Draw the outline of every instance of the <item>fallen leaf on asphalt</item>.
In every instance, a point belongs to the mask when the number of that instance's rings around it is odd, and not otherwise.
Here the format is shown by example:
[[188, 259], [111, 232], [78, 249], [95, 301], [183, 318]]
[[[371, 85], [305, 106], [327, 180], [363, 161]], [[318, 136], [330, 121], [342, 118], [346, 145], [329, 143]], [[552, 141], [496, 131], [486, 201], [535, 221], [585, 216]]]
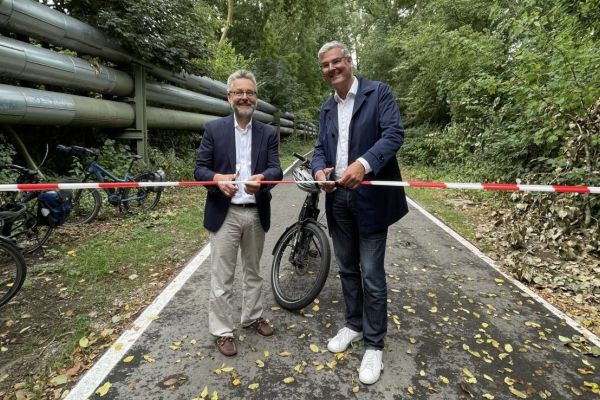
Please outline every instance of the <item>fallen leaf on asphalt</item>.
[[294, 382], [295, 380], [294, 378], [290, 376], [291, 377], [287, 377], [283, 379], [283, 382], [287, 384]]
[[294, 368], [294, 372], [295, 371], [298, 373], [302, 373], [302, 366], [301, 364], [297, 364]]
[[414, 387], [413, 386], [409, 386], [407, 389], [408, 393], [412, 395], [414, 395], [415, 391]]
[[120, 351], [122, 349], [123, 345], [122, 343], [116, 343], [112, 346], [115, 351]]
[[263, 351], [263, 356], [266, 358], [268, 358], [270, 355], [269, 351]]
[[112, 385], [110, 382], [106, 382], [106, 383], [97, 389], [95, 393], [102, 397], [103, 396], [105, 396], [108, 392]]
[[206, 397], [208, 394], [208, 386], [205, 386], [203, 390], [200, 395], [201, 400], [202, 399], [206, 398]]
[[211, 395], [211, 396], [210, 400], [218, 400], [218, 395], [217, 391], [213, 391]]
[[280, 356], [285, 357], [291, 356], [291, 352], [290, 354], [288, 351], [284, 351], [279, 353]]
[[162, 383], [166, 386], [172, 386], [176, 384], [178, 380], [176, 379], [178, 378], [171, 378], [167, 380]]
[[227, 367], [223, 367], [222, 370], [224, 372], [232, 372], [234, 368], [229, 366]]
[[0, 347], [0, 352], [7, 352], [8, 350], [8, 348], [4, 347]]
[[131, 355], [126, 357], [123, 359], [123, 362], [127, 363], [131, 362], [134, 358], [134, 357], [135, 356]]
[[352, 392], [354, 393], [358, 393], [360, 391], [360, 387], [359, 386], [355, 386], [352, 388]]
[[265, 364], [264, 363], [262, 360], [257, 360], [255, 361], [259, 368], [263, 368]]
[[526, 399], [527, 397], [528, 396], [524, 393], [518, 390], [512, 386], [509, 386], [509, 390], [516, 396], [522, 399]]
[[317, 305], [316, 305], [311, 308], [314, 312], [318, 312], [320, 309], [321, 308]]
[[504, 347], [504, 348], [507, 353], [511, 353], [513, 351], [513, 347], [509, 344], [506, 344]]
[[148, 355], [144, 355], [143, 357], [146, 361], [151, 363], [155, 362], [155, 360], [152, 356]]
[[310, 346], [309, 346], [311, 351], [315, 353], [318, 353], [320, 351], [318, 346], [314, 344], [310, 344]]
[[492, 394], [486, 393], [482, 395], [484, 396], [483, 397], [486, 399], [491, 400], [495, 399], [495, 398]]
[[241, 383], [240, 379], [239, 378], [235, 378], [232, 382], [233, 385], [236, 386], [240, 385]]
[[254, 390], [258, 389], [259, 388], [259, 384], [257, 383], [251, 383], [248, 387], [249, 389]]
[[447, 377], [443, 376], [440, 375], [439, 378], [444, 384], [449, 384], [449, 379]]

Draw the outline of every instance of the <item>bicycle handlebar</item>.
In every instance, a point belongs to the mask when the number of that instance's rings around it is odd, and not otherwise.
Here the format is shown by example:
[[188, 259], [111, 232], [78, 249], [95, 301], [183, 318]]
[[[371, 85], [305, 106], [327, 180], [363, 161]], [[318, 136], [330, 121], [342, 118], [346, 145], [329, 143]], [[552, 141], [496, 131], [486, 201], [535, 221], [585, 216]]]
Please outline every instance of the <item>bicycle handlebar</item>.
[[79, 146], [66, 146], [59, 143], [56, 148], [59, 151], [67, 153], [79, 158], [83, 158], [84, 156], [89, 155], [94, 157], [98, 157], [99, 153], [98, 149], [91, 149]]
[[307, 159], [303, 156], [295, 152], [294, 151], [293, 156], [297, 158], [301, 161], [305, 162], [306, 160]]

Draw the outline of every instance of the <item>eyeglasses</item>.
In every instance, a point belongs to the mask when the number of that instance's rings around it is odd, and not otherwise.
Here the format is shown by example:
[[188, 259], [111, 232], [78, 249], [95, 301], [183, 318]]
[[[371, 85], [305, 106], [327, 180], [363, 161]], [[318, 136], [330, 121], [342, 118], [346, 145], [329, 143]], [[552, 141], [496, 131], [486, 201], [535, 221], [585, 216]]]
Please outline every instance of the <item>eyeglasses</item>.
[[323, 70], [327, 70], [331, 68], [332, 67], [336, 67], [340, 65], [343, 61], [343, 60], [347, 58], [348, 57], [341, 57], [335, 59], [330, 62], [328, 62], [320, 63], [320, 68]]
[[246, 91], [242, 90], [238, 90], [236, 91], [229, 91], [229, 94], [231, 94], [237, 98], [241, 98], [245, 95], [249, 98], [253, 98], [257, 96], [257, 92], [256, 91], [248, 90]]

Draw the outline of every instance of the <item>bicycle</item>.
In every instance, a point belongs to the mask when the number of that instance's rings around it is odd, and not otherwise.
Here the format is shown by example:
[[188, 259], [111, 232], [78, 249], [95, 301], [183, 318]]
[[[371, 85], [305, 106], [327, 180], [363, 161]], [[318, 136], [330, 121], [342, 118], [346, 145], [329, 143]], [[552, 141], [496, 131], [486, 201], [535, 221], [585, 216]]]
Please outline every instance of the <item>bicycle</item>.
[[[42, 247], [47, 241], [51, 235], [54, 227], [45, 222], [38, 214], [40, 207], [38, 199], [43, 192], [29, 191], [31, 192], [6, 192], [2, 193], [2, 209], [13, 209], [17, 208], [21, 205], [25, 205], [25, 211], [21, 213], [12, 220], [5, 221], [2, 226], [1, 235], [12, 240], [18, 244], [24, 254], [29, 254], [33, 253]], [[16, 181], [19, 183], [40, 183], [40, 178], [38, 172], [15, 164], [6, 164], [0, 162], [0, 169], [8, 169], [14, 171], [18, 174]]]
[[[86, 165], [84, 179], [71, 178], [70, 182], [87, 182], [94, 176], [97, 182], [116, 182], [165, 182], [166, 176], [162, 169], [153, 172], [147, 171], [132, 177], [131, 170], [135, 161], [143, 158], [135, 154], [131, 156], [131, 161], [123, 178], [119, 178], [105, 167], [99, 164], [97, 160], [100, 154], [99, 150], [76, 146], [66, 146], [58, 144], [57, 149], [79, 159], [82, 165]], [[119, 211], [132, 211], [136, 209], [140, 211], [146, 211], [155, 208], [159, 201], [162, 193], [163, 187], [141, 187], [135, 188], [105, 189], [109, 204], [119, 208]], [[102, 200], [99, 189], [76, 189], [73, 194], [73, 207], [70, 218], [66, 221], [66, 225], [76, 226], [85, 224], [93, 220], [100, 212]], [[90, 157], [92, 161], [86, 162]]]
[[293, 177], [298, 187], [308, 193], [296, 222], [287, 228], [278, 240], [273, 250], [273, 259], [271, 271], [271, 284], [275, 299], [282, 307], [291, 310], [298, 310], [308, 305], [318, 296], [324, 285], [329, 272], [331, 259], [331, 251], [328, 238], [324, 230], [325, 226], [318, 221], [320, 211], [318, 207], [320, 188], [318, 184], [305, 182], [312, 180], [310, 160], [294, 152], [294, 156], [303, 162], [293, 170]]
[[[5, 304], [15, 296], [22, 286], [26, 277], [26, 265], [25, 260], [20, 250], [14, 242], [14, 241], [4, 236], [0, 236], [0, 307]], [[0, 211], [0, 224], [3, 226], [8, 223], [8, 224], [17, 219], [26, 212], [27, 208], [26, 204], [21, 204], [12, 209], [4, 208]]]

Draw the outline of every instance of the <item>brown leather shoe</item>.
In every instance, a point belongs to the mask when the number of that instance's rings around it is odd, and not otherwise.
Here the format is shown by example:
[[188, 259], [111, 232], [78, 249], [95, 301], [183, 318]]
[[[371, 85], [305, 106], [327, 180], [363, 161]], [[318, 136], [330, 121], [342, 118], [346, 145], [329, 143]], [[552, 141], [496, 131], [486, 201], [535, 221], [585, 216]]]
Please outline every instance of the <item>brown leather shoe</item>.
[[230, 357], [236, 355], [237, 353], [236, 345], [233, 336], [222, 336], [216, 339], [216, 344], [218, 349], [224, 356]]
[[245, 327], [248, 328], [254, 328], [260, 335], [265, 336], [269, 336], [273, 335], [273, 329], [266, 320], [261, 317], [257, 319], [253, 322], [253, 323]]

